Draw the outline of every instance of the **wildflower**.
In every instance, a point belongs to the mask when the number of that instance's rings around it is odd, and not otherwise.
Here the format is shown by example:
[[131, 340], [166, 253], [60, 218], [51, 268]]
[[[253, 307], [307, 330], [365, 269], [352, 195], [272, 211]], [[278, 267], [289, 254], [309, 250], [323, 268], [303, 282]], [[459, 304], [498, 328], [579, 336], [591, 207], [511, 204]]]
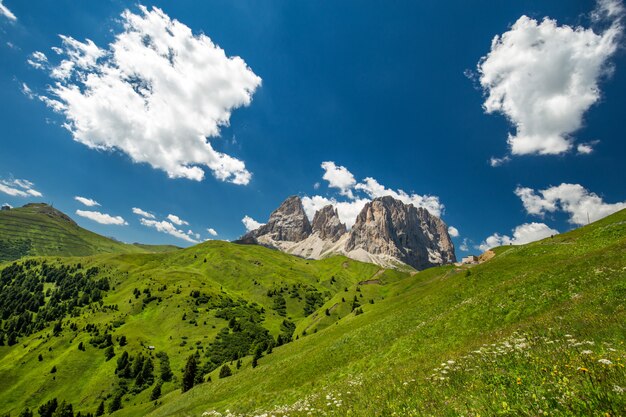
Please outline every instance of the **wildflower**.
[[585, 373], [588, 372], [588, 369], [584, 367], [579, 367], [578, 370]]
[[603, 364], [606, 365], [611, 365], [612, 363], [613, 362], [607, 359], [601, 359], [599, 360], [598, 361], [598, 362]]
[[620, 394], [624, 393], [625, 389], [617, 385], [614, 385], [613, 390], [615, 392], [619, 394]]
[[581, 354], [588, 355], [592, 354], [593, 352], [590, 350], [583, 350], [581, 353]]

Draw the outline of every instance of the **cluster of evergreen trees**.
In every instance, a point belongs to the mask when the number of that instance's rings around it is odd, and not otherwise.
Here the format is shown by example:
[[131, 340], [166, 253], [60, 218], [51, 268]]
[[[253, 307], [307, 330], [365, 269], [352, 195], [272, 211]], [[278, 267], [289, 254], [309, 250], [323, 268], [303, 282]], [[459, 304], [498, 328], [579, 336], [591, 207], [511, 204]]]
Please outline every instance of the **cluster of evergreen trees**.
[[[86, 271], [82, 270], [82, 264], [70, 266], [66, 265], [60, 266], [51, 265], [44, 261], [28, 260], [20, 263], [16, 262], [4, 268], [0, 273], [0, 345], [13, 345], [17, 343], [19, 337], [26, 336], [38, 331], [42, 330], [52, 322], [58, 322], [79, 308], [101, 300], [103, 292], [110, 290], [109, 282], [107, 278], [95, 279], [99, 271], [95, 268], [90, 268]], [[45, 283], [54, 284], [44, 292]], [[54, 329], [60, 331], [59, 325]]]

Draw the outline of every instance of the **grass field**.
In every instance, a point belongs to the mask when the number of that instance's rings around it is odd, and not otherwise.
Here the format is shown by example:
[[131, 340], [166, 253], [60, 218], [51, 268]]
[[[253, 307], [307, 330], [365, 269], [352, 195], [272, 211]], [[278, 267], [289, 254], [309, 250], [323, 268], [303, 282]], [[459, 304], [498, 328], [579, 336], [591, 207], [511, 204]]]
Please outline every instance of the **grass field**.
[[68, 217], [52, 207], [45, 204], [30, 204], [23, 207], [0, 212], [0, 261], [17, 259], [24, 256], [84, 256], [102, 253], [128, 253], [159, 252], [177, 250], [175, 246], [165, 245], [158, 246], [137, 244], [129, 245], [94, 233], [80, 227]]
[[[87, 323], [111, 326], [114, 339], [125, 334], [129, 344], [123, 348], [115, 345], [116, 357], [123, 351], [153, 355], [162, 350], [169, 355], [175, 380], [163, 384], [163, 394], [156, 402], [149, 399], [150, 389], [125, 398], [115, 416], [338, 415], [369, 416], [623, 416], [626, 409], [626, 210], [588, 226], [532, 244], [495, 248], [496, 257], [472, 268], [446, 266], [415, 273], [391, 271], [339, 257], [314, 262], [259, 247], [210, 242], [175, 252], [155, 254], [113, 254], [79, 258], [48, 258], [49, 263], [99, 266], [99, 276], [109, 276], [113, 288], [104, 296], [103, 305], [118, 305], [118, 312], [89, 306], [65, 321], [62, 333], [54, 337], [51, 327], [19, 341], [18, 345], [0, 347], [0, 413], [18, 414], [26, 405], [33, 408], [54, 397], [72, 402], [75, 410], [94, 412], [100, 401], [110, 402], [115, 386], [115, 358], [106, 362], [102, 351], [87, 344], [90, 336], [82, 330]], [[201, 359], [220, 329], [229, 324], [211, 309], [196, 305], [190, 293], [195, 290], [214, 296], [220, 295], [256, 303], [264, 309], [263, 326], [276, 336], [285, 317], [296, 323], [295, 340], [262, 355], [256, 368], [251, 367], [252, 356], [246, 356], [231, 377], [219, 379], [217, 369], [210, 374], [211, 379], [181, 394], [180, 382], [186, 357], [197, 351]], [[313, 314], [305, 316], [305, 289], [325, 295]], [[285, 287], [286, 315], [281, 317], [267, 291]], [[144, 306], [132, 291], [149, 289], [163, 299]], [[356, 315], [352, 307], [355, 297], [364, 313]], [[76, 349], [81, 340], [88, 346], [84, 352]], [[288, 296], [296, 285], [300, 297]], [[77, 323], [77, 330], [71, 330], [69, 323]]]

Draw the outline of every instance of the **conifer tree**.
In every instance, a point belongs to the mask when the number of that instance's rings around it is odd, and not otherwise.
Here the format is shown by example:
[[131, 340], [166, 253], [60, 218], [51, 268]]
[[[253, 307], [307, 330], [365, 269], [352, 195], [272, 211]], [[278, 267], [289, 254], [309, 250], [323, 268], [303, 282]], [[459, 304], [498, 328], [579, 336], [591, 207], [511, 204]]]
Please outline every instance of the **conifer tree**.
[[197, 370], [197, 364], [196, 360], [195, 355], [191, 355], [188, 359], [185, 368], [183, 376], [182, 385], [182, 392], [185, 392], [192, 388], [194, 384]]

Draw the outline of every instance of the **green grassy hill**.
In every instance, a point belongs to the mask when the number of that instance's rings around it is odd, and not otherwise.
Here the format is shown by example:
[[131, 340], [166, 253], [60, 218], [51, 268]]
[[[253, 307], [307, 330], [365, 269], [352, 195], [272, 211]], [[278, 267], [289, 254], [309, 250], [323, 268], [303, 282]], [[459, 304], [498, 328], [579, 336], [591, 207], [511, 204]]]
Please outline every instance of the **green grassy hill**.
[[[27, 311], [3, 317], [4, 341], [13, 338], [12, 346], [0, 346], [0, 413], [18, 414], [24, 407], [36, 408], [52, 398], [69, 401], [77, 411], [94, 413], [102, 401], [107, 410], [119, 396], [122, 408], [114, 416], [286, 415], [423, 416], [623, 416], [626, 404], [626, 210], [588, 226], [532, 244], [497, 248], [494, 259], [470, 268], [446, 266], [415, 273], [391, 271], [339, 257], [312, 262], [260, 247], [209, 242], [172, 253], [102, 255], [68, 260], [45, 258], [25, 260], [0, 273], [0, 295], [26, 287], [31, 298], [43, 292], [42, 307], [27, 320]], [[124, 351], [134, 358], [152, 358], [154, 381], [148, 386], [142, 377], [124, 377]], [[203, 380], [185, 394], [180, 391], [186, 359], [195, 353]], [[167, 354], [174, 378], [161, 384], [161, 395], [155, 400], [150, 397], [160, 378], [163, 353]], [[220, 379], [222, 364], [228, 364], [233, 375]], [[50, 308], [54, 304], [65, 306], [66, 315]], [[19, 329], [22, 333], [10, 336], [6, 329]], [[256, 351], [258, 366], [251, 366]], [[104, 353], [116, 355], [107, 361]]]
[[24, 256], [84, 256], [102, 253], [124, 253], [157, 252], [177, 249], [173, 246], [131, 245], [125, 244], [89, 231], [80, 227], [68, 216], [46, 204], [29, 204], [23, 207], [0, 211], [0, 261], [18, 259]]

